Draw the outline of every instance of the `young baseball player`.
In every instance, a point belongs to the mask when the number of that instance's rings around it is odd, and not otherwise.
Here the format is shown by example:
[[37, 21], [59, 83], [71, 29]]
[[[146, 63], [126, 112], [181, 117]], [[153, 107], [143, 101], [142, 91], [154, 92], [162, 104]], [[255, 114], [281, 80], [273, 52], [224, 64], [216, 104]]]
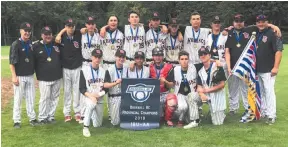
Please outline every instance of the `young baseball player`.
[[35, 60], [35, 68], [37, 80], [39, 81], [40, 98], [39, 105], [39, 114], [38, 118], [41, 124], [50, 123], [55, 123], [55, 117], [54, 117], [59, 98], [61, 82], [62, 74], [62, 70], [60, 56], [60, 51], [58, 46], [52, 39], [52, 31], [50, 27], [46, 26], [47, 27], [42, 28], [41, 33], [42, 40], [34, 44], [33, 45], [33, 52]]
[[170, 87], [169, 85], [174, 85], [174, 97], [171, 98], [170, 99], [168, 95], [166, 99], [165, 118], [168, 126], [173, 126], [173, 122], [171, 120], [174, 112], [176, 113], [175, 114], [179, 116], [178, 127], [182, 127], [184, 123], [184, 116], [186, 112], [188, 109], [188, 103], [186, 102], [189, 102], [188, 97], [188, 93], [192, 93], [196, 94], [196, 80], [197, 74], [195, 66], [192, 64], [188, 65], [189, 61], [189, 55], [190, 54], [185, 51], [180, 51], [178, 57], [180, 65], [176, 66], [169, 74], [165, 83], [167, 83], [167, 86]]
[[146, 56], [146, 63], [149, 65], [152, 60], [152, 51], [154, 48], [158, 48], [163, 50], [164, 49], [167, 36], [167, 31], [168, 31], [166, 26], [164, 25], [160, 25], [160, 17], [158, 12], [154, 12], [150, 20], [150, 26], [151, 26], [149, 30], [147, 31], [146, 36], [146, 51], [147, 49]]
[[144, 66], [145, 58], [145, 54], [143, 52], [139, 51], [137, 52], [135, 52], [134, 59], [134, 63], [132, 67], [131, 66], [131, 70], [129, 70], [126, 78], [149, 78], [150, 76], [150, 72], [148, 67]]
[[165, 86], [165, 82], [169, 72], [173, 69], [173, 65], [171, 64], [165, 63], [163, 62], [164, 56], [163, 50], [159, 48], [154, 48], [152, 51], [153, 60], [153, 64], [152, 62], [149, 67], [150, 71], [150, 78], [157, 79], [161, 80], [160, 81], [160, 115], [162, 118], [163, 120], [164, 113], [164, 109], [167, 95], [169, 92], [169, 91], [168, 87]]
[[91, 63], [90, 66], [86, 66], [82, 68], [80, 75], [80, 80], [79, 87], [80, 91], [85, 97], [86, 108], [84, 120], [83, 134], [86, 138], [91, 136], [89, 129], [90, 123], [90, 121], [93, 111], [96, 115], [96, 117], [92, 117], [93, 125], [94, 127], [98, 127], [102, 125], [103, 116], [103, 112], [104, 94], [109, 90], [105, 88], [110, 88], [120, 82], [120, 80], [114, 83], [106, 83], [110, 81], [110, 77], [108, 71], [99, 66], [101, 65], [100, 64], [102, 59], [103, 54], [102, 50], [98, 49], [96, 49], [92, 51]]
[[14, 128], [20, 128], [21, 118], [21, 102], [24, 95], [26, 102], [26, 109], [28, 117], [29, 117], [30, 125], [33, 126], [37, 125], [38, 123], [36, 119], [36, 115], [34, 109], [35, 96], [35, 92], [34, 77], [33, 78], [34, 70], [34, 59], [32, 51], [33, 51], [32, 46], [30, 39], [31, 31], [31, 24], [25, 22], [20, 25], [20, 38], [14, 41], [10, 48], [9, 60], [10, 64], [10, 68], [12, 76], [12, 80], [14, 92], [14, 99], [13, 114]]
[[[182, 49], [183, 51], [183, 39], [182, 35], [180, 31], [178, 33], [179, 27], [179, 23], [178, 25], [177, 20], [176, 18], [172, 18], [169, 22], [168, 28], [169, 30], [168, 38], [167, 36], [165, 47], [166, 53], [165, 59], [167, 63], [173, 64], [173, 66], [175, 66], [179, 65], [178, 58], [178, 54]], [[179, 38], [179, 35], [181, 35], [182, 39]]]
[[[100, 40], [101, 44], [101, 48], [103, 52], [103, 62], [102, 67], [105, 69], [107, 69], [115, 64], [115, 60], [114, 56], [116, 52], [116, 50], [121, 49], [123, 49], [124, 40], [124, 36], [122, 32], [116, 27], [118, 27], [118, 23], [119, 21], [117, 16], [116, 15], [112, 15], [108, 17], [107, 25], [103, 27], [102, 28], [100, 32], [100, 36], [102, 37]], [[101, 35], [104, 31], [105, 32], [103, 36], [101, 36]]]
[[209, 50], [208, 47], [202, 47], [198, 52], [200, 59], [202, 62], [204, 66], [202, 67], [198, 73], [197, 84], [197, 90], [200, 96], [201, 97], [192, 97], [190, 111], [193, 114], [190, 114], [191, 120], [195, 120], [189, 124], [185, 126], [184, 125], [184, 129], [189, 129], [195, 127], [197, 127], [199, 123], [199, 112], [197, 111], [200, 103], [204, 102], [208, 102], [210, 110], [213, 125], [222, 125], [224, 121], [226, 114], [225, 116], [226, 103], [225, 92], [224, 90], [226, 77], [224, 72], [223, 67], [218, 67], [215, 62], [211, 62], [211, 55]]
[[112, 83], [116, 83], [114, 82], [118, 83], [111, 88], [110, 87], [108, 94], [108, 105], [111, 118], [111, 124], [115, 126], [119, 124], [120, 122], [120, 113], [121, 95], [121, 80], [123, 77], [127, 77], [128, 69], [127, 67], [123, 66], [123, 65], [125, 62], [126, 55], [126, 51], [121, 49], [119, 50], [117, 50], [115, 55], [116, 63], [108, 69], [109, 75]]
[[199, 13], [197, 12], [193, 12], [191, 15], [190, 20], [191, 26], [186, 26], [184, 37], [184, 50], [188, 52], [190, 56], [189, 58], [189, 62], [190, 64], [194, 64], [198, 72], [202, 67], [203, 65], [200, 60], [198, 54], [198, 50], [203, 46], [207, 46], [207, 40], [208, 36], [211, 31], [211, 29], [205, 28], [200, 28], [201, 22], [201, 17]]
[[75, 31], [75, 25], [74, 21], [70, 18], [65, 21], [65, 28], [61, 31], [60, 31], [55, 40], [59, 39], [60, 47], [60, 52], [62, 65], [63, 69], [64, 89], [64, 104], [63, 111], [65, 119], [65, 122], [69, 122], [72, 118], [70, 112], [71, 112], [72, 94], [73, 96], [73, 106], [75, 118], [76, 121], [79, 122], [81, 118], [80, 113], [80, 99], [79, 84], [80, 72], [82, 63], [81, 44], [81, 39], [82, 35], [79, 31]]

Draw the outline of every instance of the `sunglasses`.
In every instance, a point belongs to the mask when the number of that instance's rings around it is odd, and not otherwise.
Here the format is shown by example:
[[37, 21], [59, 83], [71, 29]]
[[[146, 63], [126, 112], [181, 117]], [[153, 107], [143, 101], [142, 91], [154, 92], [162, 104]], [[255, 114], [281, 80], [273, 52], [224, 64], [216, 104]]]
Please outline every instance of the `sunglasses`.
[[208, 53], [204, 52], [200, 53], [199, 52], [199, 56], [208, 55]]

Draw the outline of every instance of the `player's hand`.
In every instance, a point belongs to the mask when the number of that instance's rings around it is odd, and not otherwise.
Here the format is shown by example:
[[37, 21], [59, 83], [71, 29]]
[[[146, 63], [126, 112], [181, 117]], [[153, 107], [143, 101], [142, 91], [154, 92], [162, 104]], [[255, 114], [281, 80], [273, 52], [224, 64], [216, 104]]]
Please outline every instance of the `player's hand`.
[[215, 60], [216, 66], [219, 67], [223, 67], [222, 63], [218, 60]]
[[272, 28], [273, 30], [276, 34], [276, 36], [281, 37], [282, 36], [280, 28], [276, 26], [275, 26]]
[[16, 86], [20, 85], [19, 84], [19, 80], [17, 76], [13, 76], [12, 79], [12, 83]]
[[87, 28], [83, 28], [80, 30], [81, 34], [83, 34], [87, 33]]
[[276, 68], [273, 68], [271, 71], [271, 77], [276, 76], [278, 74], [278, 70], [280, 69]]
[[117, 86], [119, 84], [121, 84], [122, 80], [123, 79], [117, 79], [116, 82]]
[[178, 39], [180, 42], [184, 40], [182, 33], [179, 31], [178, 34]]
[[107, 25], [105, 26], [103, 26], [100, 30], [100, 35], [103, 39], [105, 37], [106, 33], [106, 29], [110, 27]]
[[203, 102], [207, 102], [208, 98], [204, 93], [201, 93], [199, 94], [202, 101]]
[[161, 28], [162, 33], [167, 34], [168, 32], [168, 28], [164, 25], [159, 25]]
[[57, 35], [55, 39], [55, 42], [59, 44], [61, 43], [61, 38], [62, 40], [61, 36], [59, 36]]
[[230, 76], [232, 75], [232, 72], [231, 68], [228, 67], [227, 69], [229, 77]]
[[228, 35], [228, 31], [224, 30], [223, 29], [222, 34], [223, 36], [227, 36]]
[[133, 60], [130, 64], [130, 71], [134, 71], [135, 67], [135, 64]]
[[165, 83], [166, 79], [164, 77], [160, 77], [160, 83], [163, 83], [161, 84]]
[[235, 27], [234, 26], [230, 26], [226, 29], [231, 30]]

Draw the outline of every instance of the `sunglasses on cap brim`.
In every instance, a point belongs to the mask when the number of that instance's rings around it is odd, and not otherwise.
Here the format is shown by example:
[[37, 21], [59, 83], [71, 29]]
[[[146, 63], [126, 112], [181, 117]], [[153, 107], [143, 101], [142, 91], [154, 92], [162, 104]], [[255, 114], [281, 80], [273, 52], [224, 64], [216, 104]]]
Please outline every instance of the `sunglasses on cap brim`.
[[199, 53], [199, 56], [207, 55], [210, 54], [206, 52], [203, 52]]

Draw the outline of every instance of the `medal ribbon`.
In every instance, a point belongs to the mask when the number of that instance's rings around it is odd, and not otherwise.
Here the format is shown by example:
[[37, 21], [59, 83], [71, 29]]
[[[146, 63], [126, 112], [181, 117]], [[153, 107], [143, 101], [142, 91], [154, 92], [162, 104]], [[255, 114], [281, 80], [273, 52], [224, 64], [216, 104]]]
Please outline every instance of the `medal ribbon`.
[[44, 42], [44, 47], [46, 52], [47, 52], [48, 57], [52, 56], [51, 55], [52, 49], [52, 46], [51, 48], [47, 48], [46, 44]]
[[258, 32], [257, 35], [257, 43], [256, 41], [257, 47], [258, 47], [261, 40], [262, 40], [264, 33], [262, 32], [263, 33]]
[[187, 83], [189, 85], [187, 78], [185, 78], [182, 70], [181, 71], [182, 78], [185, 86]]
[[94, 34], [92, 35], [90, 40], [89, 41], [89, 36], [87, 32], [88, 47], [90, 48], [91, 47], [92, 39], [94, 36]]
[[[213, 45], [213, 49], [214, 48], [218, 49], [218, 45], [217, 47], [219, 37], [220, 35], [219, 34], [217, 35], [212, 34]], [[216, 35], [216, 39], [215, 37]]]
[[170, 41], [172, 49], [174, 50], [176, 44], [177, 36], [176, 37], [174, 40], [174, 43], [172, 39], [173, 38], [170, 34]]
[[92, 66], [90, 63], [91, 72], [93, 81], [94, 84], [99, 75], [99, 68], [97, 71], [97, 75], [96, 79], [95, 79]]
[[155, 63], [154, 67], [156, 72], [157, 78], [158, 79], [159, 79], [162, 67], [164, 66], [162, 65], [160, 65], [160, 70], [157, 70], [156, 65]]
[[[141, 73], [141, 77], [140, 78], [144, 77], [143, 76], [143, 72], [144, 66], [142, 66]], [[136, 66], [136, 70], [137, 78], [139, 78], [138, 75], [138, 70]]]
[[240, 30], [239, 35], [239, 37], [236, 31], [234, 29], [233, 34], [234, 32], [235, 36], [237, 43], [240, 43], [241, 37], [242, 39], [243, 34]]
[[119, 74], [118, 70], [119, 71], [116, 66], [116, 65], [115, 63], [115, 68], [117, 75], [118, 80], [119, 79], [122, 78], [122, 72], [120, 76]]
[[154, 31], [154, 29], [151, 29], [151, 30], [155, 44], [156, 43], [157, 45], [159, 36], [159, 31], [160, 29], [158, 27], [157, 32], [158, 30], [157, 34], [157, 38], [155, 38]]
[[28, 43], [30, 42], [26, 43], [21, 39], [23, 38], [20, 38], [22, 47], [25, 49], [25, 53], [27, 58], [29, 53], [28, 50], [29, 52], [30, 43]]
[[113, 45], [116, 39], [116, 37], [118, 33], [118, 29], [117, 29], [113, 40], [112, 35], [113, 32], [109, 31], [111, 42]]
[[138, 37], [138, 33], [139, 27], [137, 27], [136, 33], [135, 37], [134, 37], [132, 28], [130, 25], [130, 31], [133, 39], [133, 36], [134, 38], [134, 41], [135, 43]]
[[210, 75], [213, 63], [213, 61], [210, 65], [210, 66], [208, 70], [208, 74], [207, 72], [208, 75], [206, 83], [209, 87], [210, 79]]
[[200, 35], [200, 29], [199, 27], [199, 32], [197, 38], [195, 38], [195, 36], [194, 29], [192, 27], [192, 31], [194, 42], [198, 42], [198, 39]]

